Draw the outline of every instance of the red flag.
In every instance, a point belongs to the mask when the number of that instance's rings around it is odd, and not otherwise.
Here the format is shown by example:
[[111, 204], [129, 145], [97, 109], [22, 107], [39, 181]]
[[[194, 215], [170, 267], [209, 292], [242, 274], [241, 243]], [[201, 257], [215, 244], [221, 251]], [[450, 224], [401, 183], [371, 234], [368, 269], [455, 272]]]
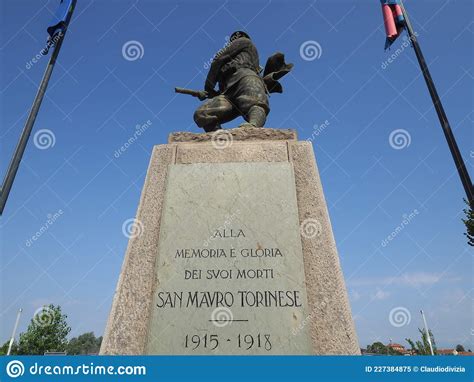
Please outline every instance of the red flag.
[[386, 37], [385, 49], [389, 48], [398, 37], [399, 37], [405, 26], [405, 20], [399, 0], [381, 0], [385, 28], [387, 39]]

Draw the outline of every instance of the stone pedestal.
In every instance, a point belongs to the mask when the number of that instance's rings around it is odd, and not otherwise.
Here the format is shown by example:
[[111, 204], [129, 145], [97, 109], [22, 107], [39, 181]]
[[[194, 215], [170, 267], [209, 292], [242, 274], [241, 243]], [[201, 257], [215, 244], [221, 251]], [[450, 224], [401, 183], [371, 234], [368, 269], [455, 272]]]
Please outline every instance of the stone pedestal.
[[133, 231], [128, 246], [102, 345], [101, 354], [360, 354], [321, 183], [310, 143], [298, 141], [294, 130], [258, 129], [227, 129], [208, 134], [176, 133], [170, 135], [168, 144], [154, 147]]

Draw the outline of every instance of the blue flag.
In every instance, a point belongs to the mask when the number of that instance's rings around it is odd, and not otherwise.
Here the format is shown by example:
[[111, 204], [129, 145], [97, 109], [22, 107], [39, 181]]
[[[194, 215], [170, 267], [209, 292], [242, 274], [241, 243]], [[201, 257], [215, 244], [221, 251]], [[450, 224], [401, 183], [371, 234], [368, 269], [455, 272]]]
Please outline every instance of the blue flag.
[[68, 14], [70, 11], [75, 0], [61, 0], [57, 10], [47, 29], [47, 31], [51, 38], [60, 31], [63, 33], [67, 26], [66, 22]]
[[45, 55], [48, 53], [49, 49], [57, 43], [60, 39], [64, 33], [68, 25], [67, 24], [68, 15], [71, 13], [77, 1], [78, 0], [60, 0], [60, 3], [47, 29], [48, 35], [49, 35], [46, 48], [41, 52]]

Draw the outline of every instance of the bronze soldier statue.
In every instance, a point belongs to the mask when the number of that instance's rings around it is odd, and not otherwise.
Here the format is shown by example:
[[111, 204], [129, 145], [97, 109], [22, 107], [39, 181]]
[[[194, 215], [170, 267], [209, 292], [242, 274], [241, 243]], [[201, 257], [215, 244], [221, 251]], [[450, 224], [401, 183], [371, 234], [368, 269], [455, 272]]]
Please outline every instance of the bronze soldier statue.
[[[177, 92], [194, 95], [201, 100], [209, 99], [194, 112], [194, 122], [208, 133], [220, 129], [222, 124], [241, 116], [247, 121], [238, 127], [263, 127], [270, 109], [269, 105], [268, 94], [273, 92], [282, 93], [282, 87], [278, 80], [290, 71], [293, 65], [285, 63], [283, 53], [277, 53], [269, 58], [262, 75], [262, 70], [260, 66], [258, 52], [249, 35], [241, 30], [232, 34], [227, 45], [215, 55], [205, 82], [204, 91], [190, 91], [186, 89], [175, 88]], [[219, 91], [215, 90], [217, 84]]]

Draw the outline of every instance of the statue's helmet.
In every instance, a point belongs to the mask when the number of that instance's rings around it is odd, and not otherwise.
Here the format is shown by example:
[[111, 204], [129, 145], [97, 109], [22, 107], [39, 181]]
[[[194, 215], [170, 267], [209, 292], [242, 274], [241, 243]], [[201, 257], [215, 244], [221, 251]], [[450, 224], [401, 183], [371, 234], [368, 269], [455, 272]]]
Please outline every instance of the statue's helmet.
[[244, 37], [250, 39], [250, 37], [246, 32], [242, 31], [236, 31], [232, 33], [229, 40], [231, 42], [239, 38]]

